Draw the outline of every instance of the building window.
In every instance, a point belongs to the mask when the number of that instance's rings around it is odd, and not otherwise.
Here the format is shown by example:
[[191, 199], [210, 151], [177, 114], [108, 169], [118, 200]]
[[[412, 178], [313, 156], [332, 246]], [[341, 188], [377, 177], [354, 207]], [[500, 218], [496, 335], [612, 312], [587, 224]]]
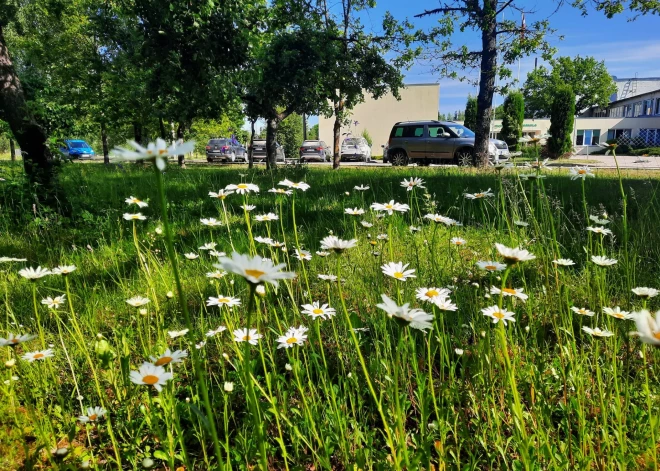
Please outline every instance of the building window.
[[621, 106], [617, 107], [610, 109], [610, 117], [614, 118], [618, 118], [622, 117], [623, 113], [623, 108], [624, 107]]
[[656, 100], [655, 109], [655, 113], [653, 114], [660, 115], [660, 98], [657, 98]]
[[650, 145], [657, 146], [655, 145], [660, 145], [660, 129], [640, 129], [639, 133], [639, 137], [645, 144]]
[[609, 129], [607, 135], [607, 139], [608, 141], [621, 138], [621, 137], [625, 137], [630, 138], [632, 134], [631, 129]]
[[624, 105], [623, 108], [623, 117], [632, 117], [633, 115], [633, 105]]
[[654, 110], [653, 111], [654, 106], [654, 102], [653, 98], [648, 100], [644, 100], [643, 110], [642, 111], [642, 115], [652, 115]]
[[582, 146], [595, 146], [599, 145], [600, 139], [600, 129], [595, 129], [593, 130], [577, 130], [576, 141], [575, 145]]
[[634, 103], [633, 107], [633, 117], [637, 117], [641, 115], [642, 115], [643, 107], [643, 102], [639, 101], [641, 102], [638, 102]]

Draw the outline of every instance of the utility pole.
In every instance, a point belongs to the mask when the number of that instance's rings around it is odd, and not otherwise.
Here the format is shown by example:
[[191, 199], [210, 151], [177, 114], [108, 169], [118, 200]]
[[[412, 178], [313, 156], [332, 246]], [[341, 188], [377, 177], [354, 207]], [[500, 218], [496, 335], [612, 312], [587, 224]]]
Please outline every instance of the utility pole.
[[306, 141], [307, 139], [307, 124], [306, 115], [304, 112], [302, 115], [303, 133], [303, 140]]

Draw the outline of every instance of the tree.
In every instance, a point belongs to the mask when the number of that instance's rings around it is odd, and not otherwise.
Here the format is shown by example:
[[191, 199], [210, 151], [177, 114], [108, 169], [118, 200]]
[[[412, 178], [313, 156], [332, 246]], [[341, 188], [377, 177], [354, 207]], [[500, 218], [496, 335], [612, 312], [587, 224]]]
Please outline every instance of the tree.
[[309, 128], [308, 135], [308, 139], [311, 140], [318, 140], [319, 138], [319, 126], [320, 125], [316, 124]]
[[612, 94], [616, 92], [616, 84], [606, 69], [604, 61], [598, 61], [592, 57], [578, 57], [561, 57], [550, 60], [551, 69], [541, 67], [529, 73], [523, 89], [526, 107], [526, 116], [530, 118], [540, 118], [549, 116], [557, 87], [564, 84], [571, 86], [576, 96], [576, 102], [575, 109], [578, 114], [594, 106], [606, 107]]
[[285, 155], [289, 158], [293, 158], [298, 156], [300, 147], [303, 141], [303, 129], [302, 116], [295, 113], [293, 113], [280, 123], [278, 133], [278, 143], [283, 146]]
[[[552, 49], [544, 38], [550, 30], [548, 20], [537, 21], [528, 26], [524, 21], [519, 25], [511, 20], [500, 19], [505, 8], [523, 15], [532, 13], [522, 5], [523, 1], [507, 0], [454, 0], [443, 3], [441, 7], [425, 11], [417, 16], [441, 15], [440, 25], [432, 29], [427, 36], [427, 40], [435, 42], [438, 48], [428, 48], [427, 59], [439, 61], [436, 71], [445, 76], [456, 78], [465, 70], [479, 69], [476, 121], [473, 130], [475, 134], [475, 145], [474, 150], [477, 163], [483, 166], [488, 164], [489, 137], [493, 97], [496, 90], [495, 80], [498, 76], [503, 80], [509, 80], [512, 74], [508, 66], [523, 57], [541, 49], [544, 58], [549, 59]], [[457, 22], [461, 32], [470, 29], [480, 33], [480, 48], [470, 50], [467, 46], [457, 47], [453, 45], [451, 39], [454, 35]], [[498, 65], [498, 51], [502, 62]]]
[[651, 14], [660, 15], [660, 2], [657, 0], [573, 0], [572, 5], [578, 8], [585, 17], [591, 8], [604, 13], [608, 18], [612, 18], [614, 15], [622, 13], [627, 10], [635, 14]]
[[556, 88], [551, 111], [551, 124], [549, 130], [551, 136], [548, 140], [548, 149], [553, 157], [559, 157], [571, 151], [572, 149], [572, 135], [575, 112], [575, 94], [569, 85], [561, 85]]
[[502, 127], [500, 133], [504, 141], [508, 144], [509, 148], [515, 151], [518, 150], [519, 142], [518, 142], [522, 135], [522, 130], [524, 118], [525, 107], [524, 98], [521, 92], [517, 91], [513, 91], [508, 94], [502, 106]]
[[477, 99], [471, 95], [468, 96], [464, 115], [464, 126], [471, 130], [476, 129], [477, 115]]

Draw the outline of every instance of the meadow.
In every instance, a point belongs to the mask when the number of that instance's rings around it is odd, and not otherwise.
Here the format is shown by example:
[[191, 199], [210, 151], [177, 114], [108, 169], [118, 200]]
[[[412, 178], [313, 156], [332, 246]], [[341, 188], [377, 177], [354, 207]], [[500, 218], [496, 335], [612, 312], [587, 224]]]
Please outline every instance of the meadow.
[[656, 309], [660, 253], [658, 175], [523, 167], [494, 169], [420, 168], [340, 169], [284, 168], [273, 171], [200, 166], [180, 169], [170, 164], [162, 175], [150, 164], [64, 165], [57, 211], [37, 205], [22, 181], [20, 166], [4, 162], [0, 169], [0, 278], [1, 294], [0, 469], [349, 470], [658, 469], [658, 349], [660, 327], [650, 315]]

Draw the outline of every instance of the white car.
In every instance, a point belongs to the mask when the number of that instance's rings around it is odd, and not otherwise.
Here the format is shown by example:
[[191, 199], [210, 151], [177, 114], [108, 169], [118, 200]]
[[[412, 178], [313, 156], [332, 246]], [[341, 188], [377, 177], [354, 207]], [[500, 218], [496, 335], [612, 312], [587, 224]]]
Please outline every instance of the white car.
[[371, 149], [365, 138], [359, 137], [351, 137], [344, 140], [341, 147], [341, 161], [347, 161], [352, 160], [356, 161], [369, 162], [371, 161]]

